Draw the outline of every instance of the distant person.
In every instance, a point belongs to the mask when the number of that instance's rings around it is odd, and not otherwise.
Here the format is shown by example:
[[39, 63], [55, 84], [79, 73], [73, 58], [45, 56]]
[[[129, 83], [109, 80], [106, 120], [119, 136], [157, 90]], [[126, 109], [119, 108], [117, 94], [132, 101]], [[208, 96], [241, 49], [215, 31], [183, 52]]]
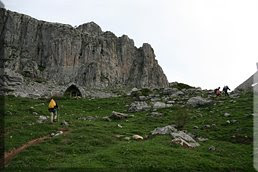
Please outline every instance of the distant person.
[[214, 92], [216, 95], [216, 96], [220, 96], [221, 94], [220, 87], [219, 87], [215, 89]]
[[58, 120], [58, 113], [57, 115], [58, 106], [54, 99], [52, 97], [49, 103], [48, 109], [50, 113], [50, 117], [51, 123], [59, 121]]
[[229, 96], [228, 91], [229, 90], [231, 89], [227, 86], [224, 86], [223, 89], [223, 93], [224, 91], [225, 96]]

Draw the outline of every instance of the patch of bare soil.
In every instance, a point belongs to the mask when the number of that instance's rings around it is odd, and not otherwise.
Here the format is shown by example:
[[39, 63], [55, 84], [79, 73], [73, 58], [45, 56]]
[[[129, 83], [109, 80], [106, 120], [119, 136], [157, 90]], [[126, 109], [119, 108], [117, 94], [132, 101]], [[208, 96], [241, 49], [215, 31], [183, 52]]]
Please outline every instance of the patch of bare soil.
[[[46, 136], [45, 136], [38, 138], [32, 140], [28, 142], [17, 148], [10, 150], [12, 151], [6, 152], [4, 154], [4, 165], [8, 164], [11, 160], [12, 159], [18, 154], [29, 147], [33, 145], [38, 144], [44, 141], [45, 140], [53, 138], [49, 135], [48, 135]], [[69, 131], [68, 130], [67, 128], [60, 128], [59, 131], [62, 131], [65, 135], [65, 133]]]

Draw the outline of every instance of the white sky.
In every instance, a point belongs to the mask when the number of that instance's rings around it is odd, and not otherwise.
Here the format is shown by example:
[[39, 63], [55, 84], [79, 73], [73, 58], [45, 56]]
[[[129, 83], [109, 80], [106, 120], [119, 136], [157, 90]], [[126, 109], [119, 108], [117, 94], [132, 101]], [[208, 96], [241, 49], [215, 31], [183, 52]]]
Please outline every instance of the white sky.
[[230, 88], [234, 88], [240, 84], [249, 77], [256, 71], [256, 62], [258, 62], [258, 0], [2, 0], [6, 8], [15, 11], [29, 15], [37, 19], [68, 24], [74, 26], [93, 21], [99, 25], [103, 31], [111, 31], [118, 36], [125, 34], [134, 40], [136, 46], [139, 47], [145, 42], [150, 43], [154, 50], [158, 61], [167, 77], [169, 82], [176, 81], [185, 83], [195, 86], [212, 89], [220, 86], [229, 85]]

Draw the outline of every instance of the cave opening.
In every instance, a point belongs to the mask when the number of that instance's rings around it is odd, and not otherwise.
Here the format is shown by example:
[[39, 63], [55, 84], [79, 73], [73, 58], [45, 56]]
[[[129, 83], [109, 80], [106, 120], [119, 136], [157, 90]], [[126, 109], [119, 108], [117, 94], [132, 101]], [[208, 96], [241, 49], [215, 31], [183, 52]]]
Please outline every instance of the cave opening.
[[73, 97], [82, 97], [82, 95], [80, 91], [76, 85], [73, 85], [69, 86], [66, 90], [64, 94], [64, 96]]

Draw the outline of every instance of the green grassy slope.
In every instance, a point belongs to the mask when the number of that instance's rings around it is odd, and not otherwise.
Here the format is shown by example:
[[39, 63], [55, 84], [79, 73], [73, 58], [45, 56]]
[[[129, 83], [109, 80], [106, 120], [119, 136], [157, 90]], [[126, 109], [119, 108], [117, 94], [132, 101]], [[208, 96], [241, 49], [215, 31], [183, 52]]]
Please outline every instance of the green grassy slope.
[[[19, 154], [6, 166], [6, 170], [11, 170], [19, 168], [26, 169], [34, 168], [47, 169], [59, 169], [74, 168], [81, 169], [85, 168], [126, 169], [133, 169], [167, 171], [175, 170], [198, 171], [253, 171], [252, 142], [253, 140], [252, 93], [246, 93], [235, 99], [222, 97], [214, 99], [216, 104], [199, 108], [183, 107], [176, 105], [170, 108], [157, 110], [165, 115], [159, 118], [154, 118], [147, 115], [149, 112], [128, 113], [135, 116], [126, 120], [119, 120], [110, 122], [102, 120], [101, 117], [110, 115], [112, 111], [124, 112], [127, 113], [128, 106], [133, 100], [129, 97], [123, 97], [103, 99], [61, 99], [57, 100], [60, 108], [60, 121], [65, 120], [69, 122], [69, 132], [64, 135], [57, 136], [40, 144], [34, 145]], [[49, 115], [47, 109], [48, 100], [35, 100], [24, 98], [6, 97], [5, 136], [5, 149], [8, 151], [23, 144], [32, 139], [47, 135], [62, 127], [60, 123], [51, 124], [47, 122], [39, 124], [36, 121], [40, 115]], [[117, 138], [116, 135], [132, 136], [134, 134], [145, 136], [150, 134], [153, 129], [171, 124], [177, 124], [183, 121], [184, 124], [182, 130], [186, 130], [191, 133], [199, 137], [208, 138], [209, 140], [205, 142], [199, 142], [202, 146], [192, 149], [187, 149], [171, 143], [172, 139], [168, 136], [156, 136], [140, 141], [131, 140], [127, 141], [122, 138]], [[97, 116], [96, 120], [89, 121], [85, 120], [79, 120], [78, 117]], [[237, 120], [237, 122], [232, 124], [227, 124], [226, 120]], [[212, 151], [208, 150], [210, 146], [215, 146], [216, 150]], [[229, 117], [224, 116], [224, 112], [231, 113]], [[204, 125], [210, 125], [211, 127], [205, 129]], [[118, 128], [118, 123], [124, 128]], [[37, 112], [39, 115], [34, 115], [33, 112]]]

